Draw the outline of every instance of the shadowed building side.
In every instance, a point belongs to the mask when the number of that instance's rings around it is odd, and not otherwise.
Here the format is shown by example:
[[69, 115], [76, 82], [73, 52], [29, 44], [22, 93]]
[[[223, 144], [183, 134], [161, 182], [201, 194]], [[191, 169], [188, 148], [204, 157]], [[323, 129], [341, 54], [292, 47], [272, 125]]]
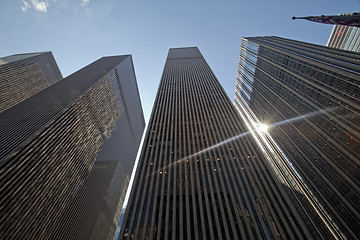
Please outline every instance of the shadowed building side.
[[38, 53], [18, 54], [0, 58], [0, 112], [4, 111], [51, 85], [59, 81], [63, 78], [59, 69], [51, 52], [42, 52]]
[[287, 186], [282, 184], [271, 170], [268, 161], [254, 142], [233, 105], [198, 49], [195, 47], [170, 49], [167, 58], [141, 152], [131, 192], [118, 239], [271, 239], [280, 238], [307, 239], [311, 238], [310, 232], [286, 193]]
[[132, 62], [131, 55], [104, 57], [0, 114], [0, 161], [1, 201], [0, 238], [7, 237], [14, 239], [105, 239], [112, 238], [117, 224], [128, 183], [144, 127], [144, 120]]

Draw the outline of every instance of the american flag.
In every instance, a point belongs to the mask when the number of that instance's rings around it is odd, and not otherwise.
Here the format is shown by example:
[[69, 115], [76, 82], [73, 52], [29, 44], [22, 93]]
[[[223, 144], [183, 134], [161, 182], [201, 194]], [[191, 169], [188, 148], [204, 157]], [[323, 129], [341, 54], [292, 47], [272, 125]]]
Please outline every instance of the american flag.
[[346, 14], [329, 16], [323, 16], [325, 15], [318, 16], [298, 17], [293, 17], [292, 20], [297, 19], [305, 19], [311, 21], [322, 23], [338, 25], [346, 25], [351, 26], [360, 27], [360, 13], [354, 13], [350, 14]]

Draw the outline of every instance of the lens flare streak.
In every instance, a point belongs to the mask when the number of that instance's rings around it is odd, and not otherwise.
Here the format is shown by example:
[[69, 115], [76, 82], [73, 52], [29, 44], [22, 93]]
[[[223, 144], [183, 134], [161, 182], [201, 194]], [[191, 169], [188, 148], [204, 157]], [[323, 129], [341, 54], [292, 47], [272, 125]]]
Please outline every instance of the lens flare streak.
[[233, 137], [216, 144], [200, 151], [183, 158], [176, 161], [164, 167], [157, 170], [152, 173], [153, 174], [158, 173], [156, 172], [164, 170], [168, 168], [169, 168], [174, 165], [189, 159], [190, 158], [197, 156], [203, 153], [207, 152], [220, 146], [227, 143], [231, 142], [235, 140], [243, 137], [249, 134], [252, 131], [247, 131], [249, 132], [245, 132]]
[[[313, 208], [317, 213], [334, 237], [334, 238], [338, 239], [337, 237], [343, 235], [339, 232], [338, 228], [330, 216], [325, 209], [312, 192], [307, 185], [302, 179], [300, 175], [292, 164], [268, 132], [256, 131], [257, 135], [253, 135], [255, 139], [259, 139], [256, 142], [261, 144], [262, 143], [266, 146], [266, 150], [274, 149], [269, 151], [274, 154], [265, 155], [269, 161], [270, 165], [275, 173], [275, 174], [280, 173], [279, 180], [283, 183], [287, 185], [291, 184], [292, 188], [301, 193], [308, 199]], [[235, 99], [241, 109], [242, 110], [238, 109], [238, 111], [245, 121], [254, 126], [259, 123], [258, 119], [253, 114], [250, 108], [246, 108], [238, 99]], [[307, 118], [313, 116], [325, 113], [330, 110], [330, 108], [325, 110], [320, 110], [290, 119], [285, 120], [272, 125], [272, 127], [281, 125]], [[289, 177], [288, 175], [283, 173], [284, 171], [289, 173]], [[246, 119], [242, 113], [246, 114]], [[289, 171], [290, 168], [294, 171]]]
[[[318, 115], [333, 109], [326, 109], [313, 112], [303, 115], [288, 119], [269, 125], [264, 124], [259, 122], [252, 112], [244, 111], [248, 116], [244, 116], [241, 112], [239, 112], [243, 119], [255, 119], [251, 126], [246, 120], [245, 123], [246, 127], [252, 130], [240, 134], [225, 140], [221, 142], [190, 155], [180, 159], [161, 168], [157, 170], [152, 173], [153, 174], [171, 167], [188, 159], [194, 157], [223, 145], [224, 144], [229, 143], [235, 140], [243, 137], [249, 134], [251, 134], [257, 143], [261, 151], [266, 155], [270, 153], [274, 154], [278, 151], [277, 157], [283, 158], [295, 173], [299, 179], [302, 179], [300, 175], [296, 170], [294, 166], [290, 160], [286, 157], [284, 153], [275, 141], [268, 132], [269, 130], [278, 126], [291, 123], [317, 115]], [[267, 150], [264, 149], [265, 146]]]

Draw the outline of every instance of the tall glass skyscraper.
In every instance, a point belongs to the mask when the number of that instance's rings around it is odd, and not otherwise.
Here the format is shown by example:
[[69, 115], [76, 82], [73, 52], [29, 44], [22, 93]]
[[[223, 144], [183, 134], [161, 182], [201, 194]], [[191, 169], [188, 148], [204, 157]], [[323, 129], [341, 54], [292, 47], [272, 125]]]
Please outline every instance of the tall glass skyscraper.
[[18, 54], [0, 58], [0, 112], [4, 111], [31, 96], [51, 85], [62, 79], [62, 75], [51, 52], [41, 52], [37, 53]]
[[360, 124], [360, 54], [277, 37], [249, 37], [242, 40], [238, 74], [235, 97], [235, 103], [241, 113], [250, 125], [263, 124], [271, 125], [269, 131], [263, 136], [258, 136], [258, 144], [269, 152], [273, 161], [280, 165], [279, 174], [296, 189], [293, 200], [302, 216], [310, 217], [309, 224], [313, 225], [312, 233], [316, 233], [324, 239], [357, 239], [360, 235]]
[[342, 25], [334, 25], [333, 29], [329, 38], [327, 45], [329, 47], [341, 49], [351, 51], [360, 52], [360, 29], [357, 27]]
[[119, 239], [273, 239], [277, 238], [290, 239], [310, 239], [314, 237], [286, 192], [290, 185], [280, 181], [274, 172], [270, 161], [257, 146], [236, 110], [200, 52], [196, 47], [170, 49], [167, 58], [139, 159], [138, 166], [121, 229]]
[[104, 57], [32, 96], [0, 114], [0, 213], [0, 239], [108, 239], [113, 237], [119, 217], [133, 165], [144, 127], [144, 120], [131, 55]]

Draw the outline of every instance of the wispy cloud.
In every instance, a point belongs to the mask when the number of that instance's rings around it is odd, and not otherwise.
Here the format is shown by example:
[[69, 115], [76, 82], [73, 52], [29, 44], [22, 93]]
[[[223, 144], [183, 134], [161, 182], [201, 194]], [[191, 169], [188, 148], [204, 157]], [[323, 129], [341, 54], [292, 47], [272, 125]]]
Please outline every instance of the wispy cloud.
[[22, 0], [23, 4], [24, 4], [21, 8], [24, 12], [31, 8], [33, 8], [37, 11], [42, 12], [47, 12], [49, 5], [48, 1], [46, 0], [43, 1], [39, 0]]
[[87, 16], [91, 17], [93, 14], [93, 9], [89, 8], [86, 8], [85, 11], [87, 15]]
[[22, 11], [26, 12], [24, 11], [26, 11], [30, 8], [31, 8], [30, 4], [28, 3], [30, 2], [28, 2], [24, 0], [23, 0], [23, 4], [25, 4], [21, 7]]
[[88, 6], [90, 2], [90, 0], [81, 0], [81, 5], [83, 8], [84, 10], [85, 8], [85, 12], [88, 17], [92, 17], [93, 13], [93, 9]]

